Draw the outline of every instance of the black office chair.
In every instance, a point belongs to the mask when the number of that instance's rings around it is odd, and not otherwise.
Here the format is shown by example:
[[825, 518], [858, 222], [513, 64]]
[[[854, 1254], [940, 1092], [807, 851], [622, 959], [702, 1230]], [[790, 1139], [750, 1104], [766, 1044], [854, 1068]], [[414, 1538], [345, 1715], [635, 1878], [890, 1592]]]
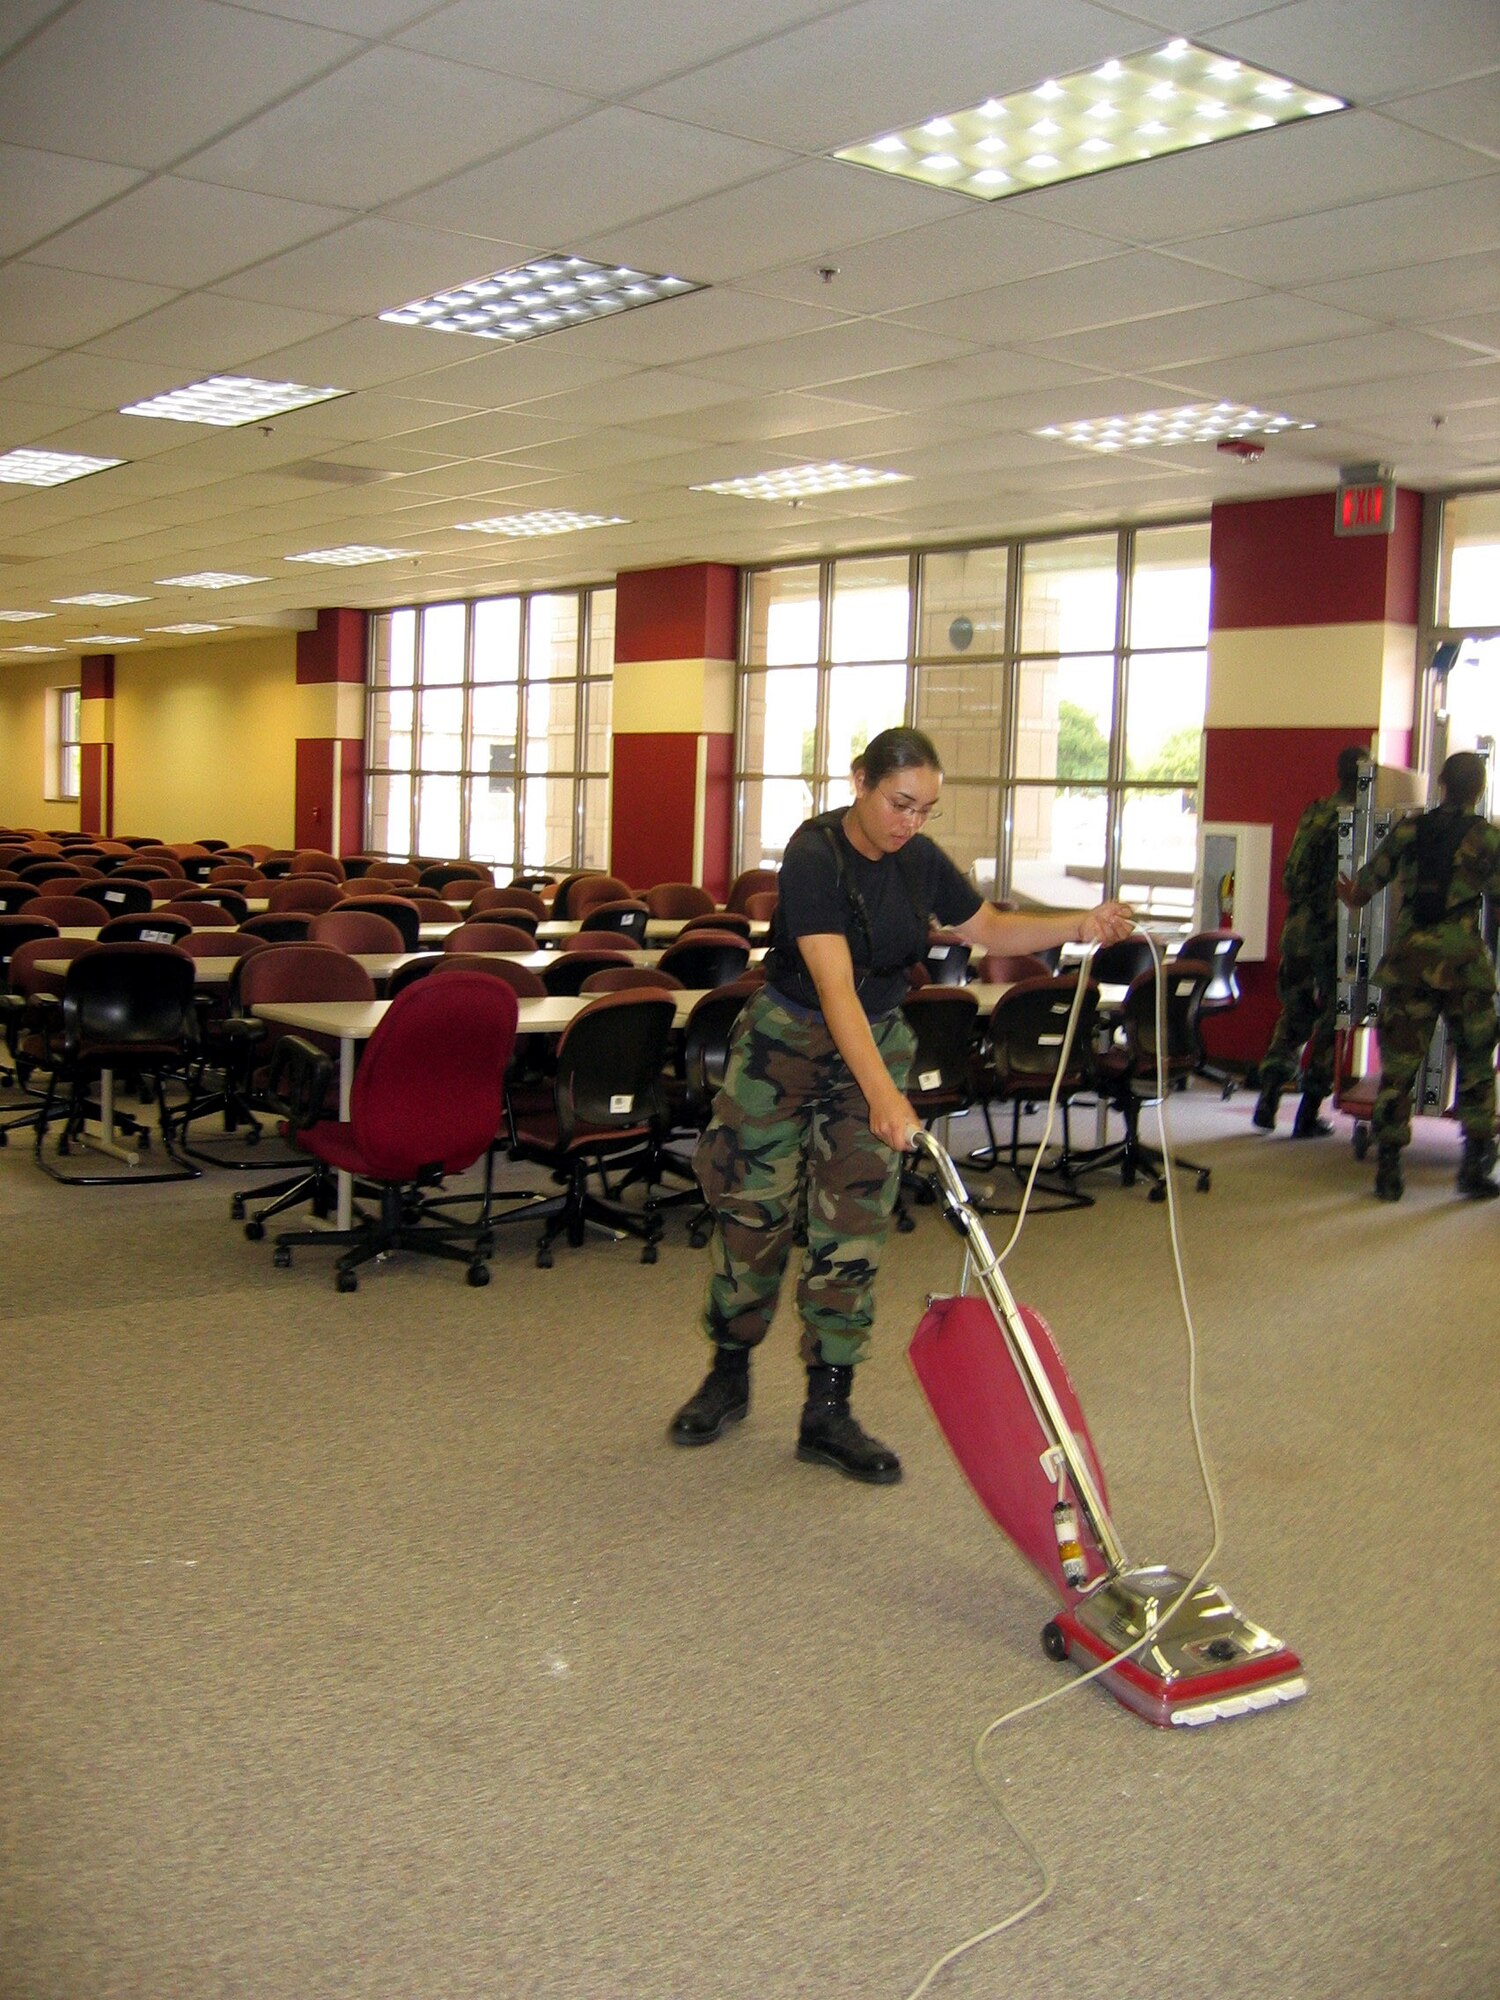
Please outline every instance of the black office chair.
[[[658, 1210], [694, 1200], [697, 1204], [688, 1229], [688, 1242], [702, 1248], [712, 1231], [712, 1209], [702, 1201], [692, 1163], [692, 1150], [711, 1120], [714, 1099], [724, 1080], [734, 1027], [746, 1002], [758, 989], [752, 981], [736, 981], [706, 992], [694, 1004], [684, 1028], [678, 1063], [664, 1074], [661, 1085], [663, 1139], [659, 1155], [650, 1171], [675, 1173], [688, 1184], [680, 1193], [654, 1198]], [[683, 1141], [689, 1142], [689, 1151], [682, 1151]]]
[[1217, 930], [1193, 934], [1184, 940], [1177, 955], [1179, 961], [1196, 960], [1210, 964], [1213, 976], [1203, 996], [1199, 1009], [1200, 1055], [1196, 1073], [1220, 1084], [1222, 1098], [1227, 1099], [1232, 1096], [1241, 1079], [1239, 1073], [1212, 1060], [1201, 1038], [1205, 1022], [1215, 1016], [1230, 1011], [1240, 1003], [1241, 992], [1235, 969], [1244, 939], [1231, 931]]
[[[918, 1039], [905, 1094], [926, 1128], [966, 1110], [972, 1102], [974, 1043], [979, 1005], [974, 995], [954, 984], [930, 983], [913, 989], [902, 1003], [903, 1015]], [[927, 1206], [936, 1200], [936, 1186], [929, 1173], [923, 1171], [921, 1157], [903, 1156], [897, 1192], [894, 1223], [903, 1234], [916, 1228], [907, 1197]]]
[[[1140, 1112], [1146, 1105], [1161, 1102], [1163, 1081], [1167, 1091], [1184, 1086], [1197, 1068], [1200, 1052], [1198, 1015], [1213, 972], [1207, 961], [1178, 959], [1164, 969], [1164, 1036], [1159, 1033], [1157, 975], [1154, 966], [1131, 983], [1109, 1046], [1095, 1055], [1095, 1077], [1099, 1088], [1124, 1121], [1124, 1140], [1096, 1150], [1082, 1167], [1084, 1171], [1118, 1167], [1122, 1186], [1131, 1186], [1138, 1176], [1149, 1181], [1152, 1202], [1166, 1199], [1163, 1152], [1142, 1142], [1139, 1132]], [[1178, 1155], [1173, 1164], [1195, 1176], [1196, 1191], [1203, 1193], [1211, 1188], [1211, 1170]]]
[[[1094, 1046], [1099, 987], [1090, 979], [1079, 999], [1077, 975], [1031, 977], [1017, 981], [996, 1001], [986, 1025], [974, 1094], [985, 1124], [988, 1143], [967, 1157], [964, 1166], [981, 1169], [1005, 1168], [1021, 1184], [1030, 1178], [1035, 1149], [1023, 1149], [1019, 1130], [1023, 1110], [1049, 1102], [1056, 1082], [1061, 1120], [1061, 1148], [1050, 1166], [1038, 1172], [1034, 1186], [1048, 1196], [1048, 1205], [1035, 1211], [1092, 1205], [1092, 1198], [1074, 1185], [1075, 1175], [1093, 1162], [1093, 1154], [1078, 1155], [1072, 1147], [1070, 1120], [1071, 1099], [1095, 1091]], [[1011, 1126], [1008, 1149], [998, 1142], [991, 1113], [994, 1106], [1009, 1106]], [[1059, 1081], [1059, 1069], [1076, 998], [1078, 1009], [1071, 1046]], [[975, 1203], [985, 1213], [1012, 1214], [1013, 1209], [988, 1199]]]

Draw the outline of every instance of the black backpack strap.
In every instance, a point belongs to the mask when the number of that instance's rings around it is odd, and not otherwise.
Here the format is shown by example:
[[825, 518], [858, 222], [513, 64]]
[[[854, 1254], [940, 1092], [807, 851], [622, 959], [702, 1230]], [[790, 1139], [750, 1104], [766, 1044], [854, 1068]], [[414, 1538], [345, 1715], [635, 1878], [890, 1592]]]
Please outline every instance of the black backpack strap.
[[1425, 814], [1418, 823], [1414, 841], [1417, 864], [1417, 877], [1410, 903], [1413, 922], [1418, 928], [1429, 928], [1442, 922], [1447, 912], [1447, 901], [1458, 849], [1472, 821], [1469, 815], [1436, 811]]
[[[873, 961], [874, 951], [872, 927], [863, 897], [849, 875], [839, 834], [846, 809], [840, 808], [813, 817], [804, 825], [820, 830], [831, 851], [839, 882], [855, 920], [863, 934], [867, 956]], [[924, 905], [912, 857], [904, 847], [894, 857], [914, 912], [918, 918], [924, 940], [929, 926], [930, 913]], [[888, 973], [920, 960], [920, 950], [914, 959], [904, 961], [898, 967], [870, 967], [871, 972]]]

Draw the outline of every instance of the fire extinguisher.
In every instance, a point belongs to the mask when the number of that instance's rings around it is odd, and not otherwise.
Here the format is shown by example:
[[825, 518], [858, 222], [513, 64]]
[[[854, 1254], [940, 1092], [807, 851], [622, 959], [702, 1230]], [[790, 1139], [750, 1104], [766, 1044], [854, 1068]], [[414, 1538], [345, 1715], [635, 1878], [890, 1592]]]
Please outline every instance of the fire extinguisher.
[[1232, 870], [1220, 875], [1217, 893], [1219, 917], [1218, 928], [1233, 929], [1234, 914], [1235, 876]]

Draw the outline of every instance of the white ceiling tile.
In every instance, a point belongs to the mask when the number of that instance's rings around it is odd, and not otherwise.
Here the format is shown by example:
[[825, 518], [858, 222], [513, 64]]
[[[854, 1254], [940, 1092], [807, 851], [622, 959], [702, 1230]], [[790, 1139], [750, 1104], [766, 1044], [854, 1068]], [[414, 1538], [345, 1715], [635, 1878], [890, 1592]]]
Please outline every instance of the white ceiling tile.
[[641, 106], [774, 143], [825, 150], [906, 125], [1149, 43], [1149, 33], [1133, 34], [1116, 18], [1077, 0], [1054, 0], [1044, 9], [1023, 0], [929, 0], [916, 18], [904, 0], [864, 0], [862, 4], [700, 68], [639, 96]]
[[1500, 352], [1500, 310], [1493, 309], [1489, 311], [1438, 321], [1424, 325], [1424, 330], [1430, 334], [1484, 349], [1492, 353]]
[[223, 140], [198, 152], [179, 169], [189, 176], [296, 199], [365, 208], [398, 199], [497, 150], [564, 123], [591, 108], [588, 100], [573, 94], [509, 80], [405, 50], [377, 46], [251, 120]]
[[1038, 340], [1054, 334], [1114, 324], [1199, 305], [1217, 303], [1245, 295], [1252, 289], [1245, 283], [1148, 251], [1110, 256], [1021, 283], [992, 287], [894, 316], [902, 322], [993, 344]]
[[1448, 366], [1461, 371], [1473, 358], [1467, 352], [1408, 328], [1251, 355], [1227, 357], [1202, 368], [1173, 369], [1174, 378], [1198, 389], [1206, 396], [1250, 403], [1296, 399], [1298, 407], [1285, 410], [1286, 415], [1316, 417], [1321, 389], [1352, 384], [1384, 382], [1391, 378], [1432, 372]]
[[15, 255], [138, 183], [141, 174], [132, 168], [12, 145], [0, 145], [0, 256]]
[[[474, 407], [500, 408], [524, 405], [538, 398], [573, 390], [582, 390], [632, 374], [631, 364], [593, 355], [581, 355], [573, 341], [542, 337], [513, 346], [479, 340], [434, 335], [429, 341], [418, 341], [402, 349], [417, 365], [408, 370], [415, 394], [448, 398]], [[422, 367], [421, 357], [436, 357], [436, 367]]]
[[311, 24], [357, 36], [376, 38], [392, 35], [431, 11], [432, 0], [233, 0], [248, 11]]
[[741, 0], [728, 10], [717, 0], [685, 0], [672, 8], [668, 33], [651, 35], [639, 9], [619, 5], [619, 0], [572, 0], [568, 11], [569, 33], [561, 35], [556, 7], [547, 0], [458, 0], [399, 37], [402, 44], [437, 55], [604, 96], [624, 95], [658, 79], [697, 66], [819, 15], [838, 11], [846, 0]]
[[1328, 284], [1311, 283], [1301, 288], [1306, 296], [1366, 317], [1397, 322], [1419, 322], [1483, 307], [1500, 296], [1500, 252], [1488, 252], [1419, 264]]
[[9, 60], [0, 107], [0, 140], [144, 167], [161, 167], [359, 50], [360, 44], [345, 36], [197, 0], [82, 0], [64, 9]]
[[1126, 241], [1161, 244], [1200, 232], [1207, 216], [1223, 231], [1263, 224], [1313, 208], [1334, 209], [1343, 203], [1463, 180], [1487, 172], [1486, 158], [1428, 135], [1398, 130], [1377, 114], [1355, 111], [1330, 115], [1123, 167], [1012, 199], [1028, 213]]
[[884, 371], [909, 368], [966, 352], [962, 344], [942, 336], [888, 321], [862, 320], [712, 358], [703, 362], [701, 372], [748, 388], [771, 390], [814, 388], [833, 383], [862, 383]]
[[1311, 213], [1260, 228], [1181, 240], [1173, 246], [1176, 253], [1266, 284], [1284, 287], [1305, 286], [1500, 247], [1500, 175], [1483, 179]]
[[5, 378], [48, 358], [55, 350], [40, 346], [28, 345], [6, 341], [0, 343], [0, 379]]
[[559, 410], [580, 426], [641, 424], [674, 428], [672, 420], [736, 400], [734, 391], [723, 384], [670, 368], [643, 368], [592, 387], [533, 400], [524, 406], [527, 413], [544, 418]]
[[[224, 295], [348, 315], [374, 315], [434, 291], [486, 274], [486, 247], [470, 238], [372, 217], [351, 224], [223, 280], [217, 288]], [[462, 336], [434, 334], [409, 327], [390, 328], [410, 340], [455, 340]], [[511, 262], [523, 260], [522, 246], [509, 246]]]
[[724, 374], [715, 357], [759, 344], [777, 343], [826, 328], [849, 324], [833, 313], [789, 301], [770, 299], [726, 287], [688, 294], [587, 323], [561, 336], [541, 336], [568, 340], [579, 352], [642, 365], [695, 363], [694, 372], [712, 379], [738, 379]]
[[406, 442], [421, 451], [457, 459], [482, 457], [542, 447], [551, 442], [577, 434], [579, 426], [561, 412], [554, 413], [550, 419], [502, 409], [453, 419], [427, 428]]
[[708, 282], [726, 282], [797, 259], [838, 262], [833, 252], [849, 244], [890, 233], [968, 207], [967, 199], [829, 161], [809, 160], [731, 191], [690, 203], [641, 224], [593, 233], [571, 247], [586, 255]]
[[886, 372], [861, 384], [859, 395], [892, 410], [922, 409], [1097, 380], [1099, 371], [1028, 353], [993, 350], [969, 353], [917, 368]]
[[158, 363], [195, 374], [256, 372], [249, 365], [259, 355], [329, 331], [343, 324], [343, 315], [317, 314], [293, 307], [263, 305], [195, 291], [90, 341], [90, 351], [126, 360]]
[[1250, 353], [1267, 346], [1281, 347], [1372, 332], [1370, 319], [1292, 295], [1268, 293], [1214, 306], [1130, 321], [1123, 325], [1049, 337], [1041, 350], [1048, 356], [1110, 369], [1154, 372], [1223, 356]]
[[1399, 99], [1383, 108], [1388, 119], [1434, 133], [1448, 140], [1479, 148], [1492, 157], [1500, 158], [1500, 70], [1441, 90]]
[[103, 408], [117, 409], [127, 402], [142, 400], [177, 385], [175, 374], [158, 366], [75, 351], [51, 356], [32, 367], [8, 377], [4, 387], [7, 394], [92, 410]]
[[388, 210], [393, 217], [499, 239], [568, 249], [576, 241], [701, 198], [795, 163], [793, 154], [618, 106], [606, 106], [552, 133], [428, 189]]
[[265, 352], [257, 357], [255, 372], [268, 378], [296, 380], [319, 386], [334, 386], [349, 390], [388, 385], [414, 377], [412, 350], [402, 336], [411, 330], [391, 326], [373, 317], [343, 325], [336, 330]]
[[165, 287], [61, 271], [19, 260], [0, 266], [0, 322], [8, 337], [51, 347], [65, 347], [90, 339], [168, 301], [173, 293]]
[[673, 417], [658, 418], [657, 429], [689, 442], [728, 444], [798, 437], [805, 432], [826, 430], [885, 414], [870, 404], [794, 392], [733, 399]]
[[1444, 0], [1436, 7], [1427, 0], [1295, 0], [1290, 4], [1235, 26], [1230, 53], [1319, 89], [1367, 102], [1393, 95], [1442, 85], [1500, 65], [1500, 13], [1491, 0]]

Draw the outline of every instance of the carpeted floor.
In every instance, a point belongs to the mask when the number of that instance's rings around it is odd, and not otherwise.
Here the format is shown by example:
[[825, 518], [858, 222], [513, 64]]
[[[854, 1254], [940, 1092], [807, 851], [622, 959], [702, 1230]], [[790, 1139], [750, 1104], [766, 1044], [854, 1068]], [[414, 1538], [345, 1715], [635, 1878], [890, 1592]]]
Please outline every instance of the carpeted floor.
[[[340, 1297], [318, 1252], [280, 1272], [227, 1221], [229, 1174], [174, 1188], [60, 1190], [13, 1144], [0, 1158], [5, 1238], [0, 1386], [0, 2000], [792, 2000], [902, 2000], [936, 1956], [1031, 1893], [1027, 1862], [970, 1773], [969, 1746], [991, 1717], [1069, 1676], [1038, 1649], [1047, 1595], [964, 1488], [903, 1359], [926, 1293], [955, 1288], [958, 1245], [933, 1209], [890, 1247], [859, 1413], [905, 1457], [904, 1484], [868, 1490], [791, 1456], [800, 1387], [789, 1315], [759, 1359], [751, 1420], [710, 1450], [670, 1450], [664, 1422], [702, 1372], [694, 1318], [705, 1263], [674, 1216], [658, 1266], [599, 1239], [537, 1272], [525, 1229], [502, 1238], [489, 1290], [468, 1290], [457, 1267], [393, 1262]], [[1204, 1424], [1226, 1504], [1220, 1580], [1306, 1658], [1311, 1694], [1290, 1708], [1192, 1733], [1154, 1731], [1091, 1687], [1000, 1735], [988, 1765], [1059, 1875], [1048, 1906], [938, 1980], [935, 1994], [1110, 1999], [1231, 1992], [1298, 2000], [1481, 2000], [1500, 1991], [1496, 1672], [1480, 1583], [1497, 1489], [1499, 1208], [1454, 1199], [1455, 1132], [1423, 1123], [1400, 1207], [1377, 1205], [1344, 1137], [1306, 1145], [1251, 1132], [1251, 1100], [1200, 1091], [1173, 1104], [1179, 1144], [1214, 1170], [1211, 1194], [1180, 1193], [1182, 1239], [1201, 1346]], [[1017, 1292], [1049, 1317], [1080, 1387], [1131, 1554], [1191, 1566], [1209, 1535], [1185, 1411], [1185, 1355], [1162, 1206], [1102, 1181], [1093, 1210], [1036, 1218], [1008, 1266]]]

